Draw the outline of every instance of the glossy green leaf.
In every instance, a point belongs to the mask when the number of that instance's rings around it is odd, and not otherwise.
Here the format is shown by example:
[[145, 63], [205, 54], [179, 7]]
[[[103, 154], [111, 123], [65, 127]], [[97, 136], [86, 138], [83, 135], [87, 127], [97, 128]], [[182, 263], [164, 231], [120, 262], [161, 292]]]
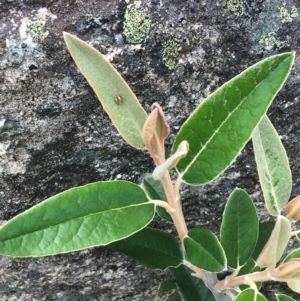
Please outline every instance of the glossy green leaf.
[[[162, 184], [160, 180], [155, 180], [151, 177], [147, 177], [143, 179], [143, 186], [145, 191], [151, 200], [161, 200], [167, 202], [167, 198]], [[160, 216], [166, 220], [172, 223], [173, 223], [173, 221], [166, 209], [159, 206], [156, 206], [156, 210], [159, 215]]]
[[244, 190], [236, 188], [230, 196], [225, 208], [221, 228], [221, 242], [226, 254], [229, 266], [233, 268], [239, 267], [246, 263], [250, 257], [256, 245], [258, 234], [258, 218], [255, 207], [249, 195]]
[[214, 297], [210, 290], [206, 287], [203, 281], [199, 278], [192, 276], [193, 271], [183, 265], [178, 266], [180, 267], [174, 268], [170, 268], [171, 273], [175, 281], [178, 290], [183, 300], [184, 301], [215, 301]]
[[271, 215], [277, 216], [286, 205], [290, 197], [292, 185], [292, 177], [286, 152], [275, 129], [267, 116], [265, 115], [255, 130], [252, 137], [256, 162], [261, 186], [264, 196], [266, 207], [268, 211]]
[[190, 230], [187, 235], [184, 239], [184, 245], [188, 259], [192, 264], [207, 271], [214, 272], [221, 272], [227, 267], [227, 263], [225, 253], [220, 243], [217, 238], [210, 230], [202, 228], [195, 228]]
[[144, 229], [133, 235], [123, 240], [120, 240], [109, 245], [108, 247], [115, 251], [119, 252], [128, 256], [132, 258], [141, 264], [149, 268], [154, 269], [165, 269], [169, 267], [175, 267], [179, 265], [183, 262], [183, 254], [182, 249], [180, 244], [175, 237], [169, 234], [162, 231], [149, 228], [144, 228]]
[[283, 263], [285, 263], [291, 260], [292, 259], [300, 259], [300, 248], [298, 248], [294, 250], [289, 253], [283, 261]]
[[151, 301], [158, 301], [160, 296], [172, 290], [176, 290], [176, 285], [174, 279], [169, 279], [160, 283], [159, 288], [153, 300]]
[[252, 289], [248, 289], [243, 291], [233, 300], [236, 301], [267, 301], [267, 299], [263, 296], [257, 292], [256, 292]]
[[178, 172], [181, 174], [183, 181], [190, 184], [203, 184], [212, 180], [225, 170], [237, 156], [250, 138], [255, 128], [267, 110], [272, 101], [286, 79], [291, 69], [294, 59], [294, 53], [283, 53], [263, 60], [252, 66], [225, 84], [209, 96], [200, 105], [187, 120], [180, 129], [173, 146], [174, 152], [182, 141], [187, 140], [189, 147], [189, 151], [185, 158], [181, 159], [177, 165]]
[[274, 230], [275, 222], [273, 221], [267, 221], [269, 222], [259, 223], [259, 233], [257, 242], [254, 250], [252, 254], [252, 258], [256, 260], [259, 255], [263, 249], [271, 235], [273, 228]]
[[144, 144], [142, 138], [142, 131], [144, 123], [147, 117], [147, 114], [141, 106], [135, 95], [120, 75], [104, 56], [95, 49], [83, 41], [72, 35], [65, 32], [64, 37], [67, 46], [70, 53], [82, 74], [83, 74], [96, 94], [106, 112], [107, 112], [118, 131], [127, 142], [134, 147], [140, 149], [144, 149]]
[[20, 214], [8, 222], [0, 228], [0, 254], [16, 257], [37, 256], [43, 256], [74, 251], [95, 246], [105, 245], [129, 236], [144, 228], [154, 218], [155, 208], [154, 204], [149, 202], [147, 196], [139, 186], [129, 182], [121, 181], [110, 181], [106, 182], [99, 182], [71, 189], [56, 195]]
[[278, 301], [296, 301], [296, 300], [286, 295], [282, 294], [276, 294], [276, 297]]
[[277, 263], [281, 258], [287, 246], [291, 236], [291, 226], [289, 220], [283, 216], [278, 215], [276, 221], [275, 226], [267, 243], [260, 254], [256, 261], [258, 265], [262, 267], [262, 266], [275, 267]]

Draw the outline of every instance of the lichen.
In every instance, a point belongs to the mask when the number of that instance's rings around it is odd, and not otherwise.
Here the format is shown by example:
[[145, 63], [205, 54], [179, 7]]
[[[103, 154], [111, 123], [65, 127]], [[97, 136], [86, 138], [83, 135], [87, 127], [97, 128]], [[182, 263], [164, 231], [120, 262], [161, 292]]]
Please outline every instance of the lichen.
[[47, 31], [45, 31], [46, 21], [42, 19], [39, 19], [39, 20], [27, 22], [27, 26], [29, 27], [32, 38], [35, 42], [39, 42], [43, 40], [48, 36], [49, 32]]
[[275, 46], [279, 48], [281, 48], [289, 44], [291, 42], [289, 41], [290, 37], [288, 36], [287, 36], [285, 41], [281, 41], [276, 38], [276, 33], [274, 32], [270, 32], [262, 37], [259, 41], [260, 44], [263, 44], [266, 50], [270, 50], [274, 48]]
[[226, 7], [228, 11], [229, 11], [238, 16], [241, 16], [244, 12], [245, 8], [244, 7], [244, 0], [223, 0], [223, 1], [222, 5]]
[[292, 22], [294, 18], [298, 17], [298, 11], [296, 7], [294, 6], [291, 7], [291, 11], [289, 13], [288, 10], [286, 8], [286, 3], [282, 3], [284, 4], [280, 7], [279, 8], [281, 20], [282, 23], [285, 23]]
[[89, 13], [88, 14], [87, 13], [85, 17], [86, 21], [87, 22], [91, 22], [92, 21], [94, 17], [93, 14]]
[[[149, 32], [150, 31], [151, 23], [149, 16], [145, 13], [139, 11], [140, 5], [141, 5], [141, 1], [136, 1], [132, 3], [127, 5], [127, 8], [125, 13], [124, 30], [124, 34], [126, 37], [127, 42], [135, 44], [140, 43], [142, 42]], [[124, 0], [128, 3], [129, 3], [129, 0]]]
[[170, 40], [165, 46], [163, 49], [162, 54], [162, 58], [166, 67], [171, 70], [175, 68], [176, 63], [176, 59], [178, 56], [182, 48], [181, 47], [178, 43], [173, 40]]

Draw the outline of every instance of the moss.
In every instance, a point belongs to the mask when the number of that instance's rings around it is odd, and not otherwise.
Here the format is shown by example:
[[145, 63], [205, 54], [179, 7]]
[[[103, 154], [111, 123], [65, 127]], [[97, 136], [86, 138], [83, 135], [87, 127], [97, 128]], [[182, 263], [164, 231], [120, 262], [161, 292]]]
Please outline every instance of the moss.
[[[150, 31], [151, 23], [149, 16], [145, 13], [140, 12], [139, 10], [141, 3], [141, 1], [136, 1], [132, 3], [127, 5], [127, 8], [125, 14], [124, 30], [124, 34], [126, 37], [127, 42], [135, 44], [137, 43], [141, 43]], [[129, 3], [129, 0], [126, 0], [127, 3]]]
[[173, 40], [170, 40], [165, 46], [163, 49], [162, 54], [162, 58], [166, 67], [171, 70], [175, 68], [176, 63], [176, 59], [178, 56], [182, 48], [181, 47], [178, 43]]
[[291, 11], [289, 13], [288, 11], [285, 6], [286, 6], [286, 3], [284, 3], [283, 6], [279, 7], [281, 22], [284, 23], [292, 22], [294, 18], [296, 18], [298, 15], [298, 11], [296, 7], [294, 6], [291, 7]]
[[242, 15], [244, 12], [244, 0], [223, 0], [223, 1], [222, 5], [226, 7], [228, 11], [229, 11], [238, 16]]
[[45, 31], [46, 21], [42, 19], [39, 20], [27, 22], [27, 26], [29, 27], [32, 38], [35, 42], [39, 42], [43, 40], [48, 36], [49, 32], [47, 31]]

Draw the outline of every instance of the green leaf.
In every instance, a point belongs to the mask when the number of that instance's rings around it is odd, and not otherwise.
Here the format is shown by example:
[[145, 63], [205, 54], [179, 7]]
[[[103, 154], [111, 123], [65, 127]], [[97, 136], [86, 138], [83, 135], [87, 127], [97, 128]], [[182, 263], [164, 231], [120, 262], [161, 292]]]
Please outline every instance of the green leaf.
[[287, 203], [290, 197], [292, 185], [292, 177], [286, 152], [275, 129], [267, 116], [265, 115], [255, 130], [252, 137], [256, 162], [260, 181], [264, 197], [267, 210], [272, 215], [277, 216]]
[[192, 276], [193, 271], [183, 265], [178, 266], [180, 267], [174, 268], [170, 268], [171, 273], [175, 281], [178, 290], [183, 300], [184, 301], [215, 301], [214, 297], [210, 290], [207, 288], [202, 280], [196, 277]]
[[110, 181], [106, 182], [99, 182], [71, 189], [56, 195], [20, 214], [0, 228], [0, 254], [16, 257], [43, 256], [74, 251], [95, 246], [105, 245], [129, 236], [144, 228], [154, 218], [155, 208], [154, 204], [150, 203], [144, 191], [138, 186], [132, 183], [123, 181]]
[[184, 245], [188, 259], [194, 265], [207, 271], [214, 272], [220, 272], [224, 270], [227, 265], [226, 258], [224, 251], [220, 243], [215, 235], [210, 231], [206, 229], [202, 228], [195, 228], [190, 230], [187, 235], [184, 239]]
[[182, 126], [175, 140], [173, 147], [173, 153], [182, 141], [187, 140], [189, 147], [189, 151], [186, 157], [180, 160], [177, 166], [177, 170], [181, 175], [184, 182], [191, 184], [203, 184], [212, 180], [225, 170], [237, 156], [250, 138], [255, 128], [260, 121], [270, 105], [275, 96], [282, 86], [290, 71], [294, 60], [294, 53], [283, 53], [265, 59], [250, 67], [240, 74], [225, 84], [203, 101]]
[[83, 41], [68, 33], [64, 32], [64, 38], [69, 51], [82, 74], [83, 74], [96, 94], [104, 109], [107, 113], [120, 134], [129, 144], [136, 148], [141, 149], [145, 148], [142, 138], [142, 131], [147, 115], [143, 108], [141, 106], [135, 95], [124, 80], [111, 64], [107, 60], [106, 58], [95, 49]]
[[259, 233], [257, 242], [254, 250], [252, 254], [252, 258], [256, 260], [259, 255], [263, 249], [267, 242], [270, 237], [275, 225], [275, 222], [273, 221], [267, 221], [269, 222], [259, 223]]
[[300, 294], [300, 272], [297, 273], [287, 280], [288, 287], [295, 292], [299, 294]]
[[256, 261], [259, 266], [275, 267], [277, 263], [281, 258], [287, 246], [291, 236], [291, 225], [289, 220], [285, 216], [277, 215], [275, 226], [269, 239]]
[[298, 248], [294, 250], [289, 253], [283, 261], [283, 263], [285, 263], [291, 260], [292, 259], [300, 259], [300, 248]]
[[[151, 200], [161, 200], [167, 202], [167, 198], [162, 184], [160, 180], [155, 180], [151, 177], [147, 177], [143, 179], [143, 186], [145, 191]], [[166, 209], [159, 206], [156, 206], [156, 210], [159, 215], [160, 216], [166, 220], [172, 223], [173, 223], [173, 221]]]
[[296, 301], [296, 300], [286, 295], [282, 294], [276, 294], [276, 297], [278, 301]]
[[247, 289], [243, 291], [233, 300], [236, 301], [267, 301], [267, 299], [263, 296], [257, 292], [256, 292], [252, 289]]
[[159, 289], [158, 290], [153, 300], [151, 301], [158, 301], [159, 297], [165, 293], [170, 291], [172, 290], [176, 290], [176, 285], [174, 279], [169, 279], [160, 283]]
[[168, 301], [182, 301], [181, 297], [178, 291], [177, 290], [169, 297]]
[[249, 195], [244, 190], [236, 188], [230, 196], [225, 208], [223, 215], [223, 219], [221, 227], [221, 242], [226, 254], [229, 266], [233, 268], [238, 268], [247, 262], [251, 255], [256, 245], [258, 234], [258, 218], [255, 207]]
[[167, 233], [157, 230], [149, 228], [144, 228], [144, 229], [133, 235], [123, 240], [120, 240], [107, 246], [115, 251], [119, 252], [128, 256], [132, 258], [141, 264], [149, 268], [154, 269], [161, 269], [163, 270], [169, 267], [175, 267], [179, 265], [183, 262], [183, 254], [181, 246], [175, 237]]

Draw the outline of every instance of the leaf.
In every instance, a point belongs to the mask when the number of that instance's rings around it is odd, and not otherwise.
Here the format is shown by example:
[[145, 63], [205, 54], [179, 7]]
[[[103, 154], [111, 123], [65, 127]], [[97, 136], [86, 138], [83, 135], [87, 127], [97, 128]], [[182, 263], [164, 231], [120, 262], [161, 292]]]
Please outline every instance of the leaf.
[[267, 210], [272, 216], [277, 216], [287, 203], [290, 197], [292, 185], [292, 177], [286, 152], [275, 129], [267, 116], [264, 116], [254, 132], [252, 137], [256, 162], [260, 181]]
[[[143, 179], [143, 186], [145, 191], [151, 200], [161, 200], [167, 202], [167, 198], [162, 184], [161, 181], [155, 180], [151, 177], [147, 177]], [[166, 220], [172, 223], [173, 223], [173, 221], [166, 209], [159, 206], [156, 206], [156, 210], [159, 215]]]
[[283, 261], [283, 263], [285, 263], [291, 260], [292, 259], [300, 259], [300, 248], [298, 248], [294, 250], [289, 253]]
[[168, 136], [170, 131], [169, 126], [166, 121], [162, 108], [155, 102], [151, 107], [151, 112], [147, 118], [144, 124], [143, 128], [142, 137], [145, 145], [151, 156], [154, 160], [157, 165], [161, 164], [165, 159], [165, 140]]
[[273, 270], [272, 275], [273, 276], [277, 278], [275, 279], [280, 279], [280, 278], [284, 280], [291, 278], [289, 277], [294, 277], [296, 274], [300, 272], [300, 259], [298, 258], [294, 259], [292, 259], [285, 263], [281, 263], [277, 268]]
[[210, 231], [206, 229], [202, 228], [195, 228], [190, 230], [187, 235], [184, 239], [184, 245], [188, 259], [194, 265], [207, 271], [214, 272], [220, 272], [224, 270], [227, 264], [225, 253], [220, 243], [215, 235]]
[[167, 171], [175, 167], [180, 159], [186, 156], [189, 147], [186, 141], [182, 141], [179, 145], [177, 149], [174, 153], [174, 154], [169, 157], [166, 161], [156, 167], [153, 173], [153, 178], [157, 180], [159, 180], [164, 176]]
[[170, 297], [168, 300], [169, 301], [182, 301], [181, 297], [178, 291], [176, 290]]
[[138, 149], [144, 149], [145, 147], [142, 137], [143, 126], [147, 118], [147, 114], [141, 106], [135, 95], [124, 80], [111, 64], [107, 60], [106, 58], [95, 49], [83, 41], [68, 33], [64, 32], [64, 39], [70, 53], [82, 74], [83, 74], [96, 94], [104, 109], [107, 113], [120, 134], [126, 141], [129, 144]]
[[299, 195], [295, 197], [295, 198], [288, 202], [288, 203], [286, 206], [287, 218], [292, 220], [297, 221], [300, 219], [300, 195]]
[[282, 294], [276, 294], [276, 297], [278, 301], [296, 301], [296, 300], [286, 295]]
[[170, 268], [170, 271], [175, 281], [178, 290], [183, 300], [184, 301], [215, 301], [214, 297], [210, 290], [207, 288], [202, 280], [191, 275], [194, 272], [184, 265], [180, 265], [179, 267], [175, 268]]
[[227, 168], [240, 152], [250, 138], [255, 128], [260, 121], [289, 74], [294, 60], [295, 53], [285, 53], [273, 56], [261, 61], [250, 67], [234, 78], [225, 84], [203, 101], [182, 126], [175, 140], [173, 147], [173, 153], [182, 141], [186, 140], [189, 145], [189, 151], [186, 157], [180, 160], [177, 166], [177, 170], [181, 175], [184, 182], [191, 184], [204, 184], [214, 179]]
[[254, 250], [252, 254], [252, 258], [255, 260], [257, 259], [267, 242], [271, 235], [273, 228], [274, 230], [275, 222], [273, 221], [267, 221], [269, 222], [259, 223], [259, 233], [257, 242]]
[[299, 272], [287, 281], [288, 287], [295, 292], [299, 294], [300, 294], [300, 272]]
[[148, 199], [143, 190], [138, 186], [132, 183], [124, 181], [110, 181], [106, 182], [99, 182], [71, 189], [56, 195], [35, 206], [12, 219], [0, 228], [0, 254], [14, 257], [43, 256], [74, 251], [95, 246], [105, 245], [129, 236], [144, 228], [154, 218], [155, 207]]
[[249, 195], [244, 190], [236, 188], [230, 196], [224, 210], [222, 223], [221, 226], [221, 242], [226, 254], [229, 266], [233, 268], [238, 268], [247, 262], [251, 255], [256, 245], [258, 234], [258, 218], [255, 207]]
[[263, 296], [257, 292], [256, 292], [252, 289], [247, 289], [243, 291], [233, 300], [236, 301], [267, 301], [267, 299]]
[[269, 239], [256, 261], [259, 266], [261, 267], [265, 265], [268, 267], [275, 267], [277, 263], [281, 258], [286, 248], [290, 238], [291, 234], [291, 226], [289, 221], [284, 216], [278, 215], [276, 221], [275, 226]]
[[160, 283], [159, 288], [153, 300], [151, 301], [158, 301], [160, 296], [167, 292], [171, 291], [176, 289], [176, 287], [174, 279], [169, 279]]
[[169, 267], [175, 267], [183, 263], [183, 254], [181, 246], [175, 237], [167, 233], [157, 230], [149, 228], [144, 228], [144, 229], [133, 235], [123, 240], [120, 240], [107, 246], [115, 251], [119, 252], [128, 256], [132, 258], [141, 264], [149, 268], [154, 269], [161, 269], [163, 270]]

